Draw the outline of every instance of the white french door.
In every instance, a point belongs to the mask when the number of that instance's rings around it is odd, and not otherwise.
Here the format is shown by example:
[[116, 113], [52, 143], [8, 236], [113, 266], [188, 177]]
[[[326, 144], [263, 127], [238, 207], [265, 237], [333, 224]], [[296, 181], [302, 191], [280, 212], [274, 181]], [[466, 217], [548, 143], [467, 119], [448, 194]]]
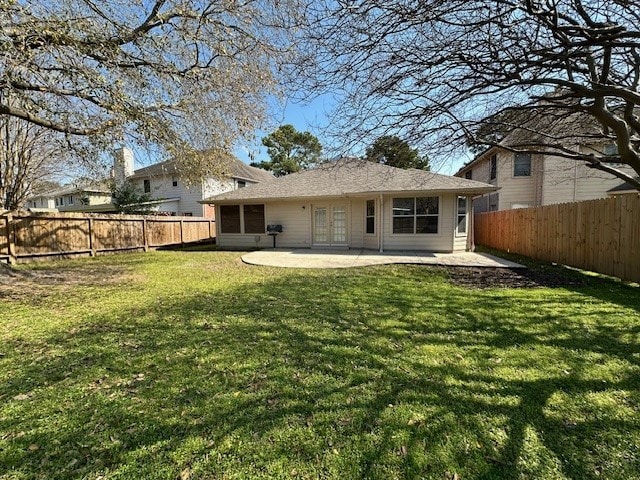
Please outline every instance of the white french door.
[[342, 246], [347, 245], [347, 209], [346, 205], [315, 205], [313, 208], [313, 245]]

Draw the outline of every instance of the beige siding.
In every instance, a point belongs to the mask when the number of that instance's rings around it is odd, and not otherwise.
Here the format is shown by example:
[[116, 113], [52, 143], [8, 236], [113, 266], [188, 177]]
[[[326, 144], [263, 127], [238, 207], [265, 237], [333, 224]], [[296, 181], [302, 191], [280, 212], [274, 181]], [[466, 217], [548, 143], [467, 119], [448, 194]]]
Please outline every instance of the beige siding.
[[[78, 211], [83, 209], [84, 207], [89, 206], [103, 205], [110, 204], [112, 200], [111, 195], [98, 193], [77, 192], [72, 195], [64, 195], [64, 205], [60, 205], [57, 207], [60, 212], [71, 211]], [[83, 203], [81, 199], [88, 199], [88, 203]], [[74, 202], [70, 205], [71, 196]]]
[[350, 248], [363, 248], [364, 244], [365, 203], [363, 199], [352, 199], [350, 202], [350, 240], [349, 244]]
[[[497, 150], [492, 150], [475, 161], [472, 166], [461, 169], [458, 176], [463, 177], [465, 172], [472, 169], [472, 179], [493, 184], [501, 188], [495, 195], [499, 196], [497, 210], [505, 210], [513, 208], [515, 204], [535, 206], [595, 199], [606, 197], [608, 190], [620, 184], [620, 180], [607, 173], [588, 168], [584, 162], [578, 162], [551, 155], [532, 155], [532, 177], [513, 177], [514, 154], [507, 151], [497, 151], [497, 178], [494, 182], [489, 181], [490, 167], [489, 157]], [[474, 199], [474, 207], [478, 213], [489, 209], [488, 194]], [[630, 174], [634, 174], [631, 168], [625, 166], [619, 168]], [[583, 148], [588, 153], [594, 150]]]
[[207, 179], [203, 181], [203, 190], [202, 190], [204, 198], [208, 198], [215, 195], [234, 190], [237, 188], [234, 179]]
[[247, 234], [217, 234], [216, 243], [222, 248], [237, 248], [241, 249], [254, 248], [272, 248], [272, 239], [269, 235]]
[[[472, 180], [474, 180], [486, 183], [495, 183], [495, 180], [491, 182], [490, 175], [490, 159], [491, 155], [485, 156], [476, 163], [475, 163], [471, 169], [472, 171]], [[464, 179], [464, 174], [460, 176]]]
[[[495, 185], [497, 184], [497, 179], [490, 179], [490, 175], [491, 171], [490, 166], [490, 157], [497, 152], [494, 148], [482, 156], [475, 160], [472, 166], [461, 169], [459, 173], [455, 175], [462, 178], [465, 178], [465, 173], [470, 170], [472, 171], [472, 180], [474, 180]], [[485, 194], [474, 198], [474, 208], [479, 212], [489, 211], [489, 194]]]
[[[309, 203], [302, 201], [293, 201], [289, 202], [270, 202], [265, 205], [265, 233], [267, 224], [282, 224], [283, 232], [276, 237], [277, 247], [288, 248], [303, 248], [311, 246], [311, 209]], [[219, 246], [226, 248], [271, 248], [273, 244], [272, 237], [266, 234], [230, 234], [218, 233], [217, 240]], [[215, 215], [220, 219], [218, 210]]]
[[375, 234], [368, 234], [364, 233], [363, 240], [363, 247], [367, 249], [379, 249], [379, 239], [378, 235], [380, 228], [380, 218], [381, 208], [380, 204], [379, 197], [372, 197], [367, 199], [363, 199], [362, 204], [362, 219], [363, 231], [364, 231], [366, 219], [365, 214], [365, 210], [366, 200], [375, 200]]
[[87, 205], [101, 205], [111, 203], [112, 197], [108, 194], [88, 193], [90, 194], [85, 194], [89, 201]]
[[[194, 216], [204, 216], [204, 209], [203, 205], [198, 203], [203, 197], [203, 189], [202, 184], [186, 185], [182, 178], [176, 175], [177, 181], [177, 186], [173, 186], [173, 181], [174, 175], [160, 175], [146, 178], [150, 183], [151, 190], [150, 193], [152, 199], [175, 198], [180, 198], [177, 215], [190, 214]], [[134, 180], [136, 188], [141, 192], [144, 192], [144, 178], [139, 178]]]
[[[554, 156], [546, 156], [545, 161], [543, 193], [543, 204], [545, 205], [595, 199], [607, 197], [606, 191], [620, 184], [621, 180], [607, 173], [588, 168], [585, 163]], [[620, 169], [632, 175], [634, 170], [625, 166]]]
[[544, 155], [536, 154], [538, 155], [533, 155], [532, 164], [532, 172], [534, 187], [534, 203], [530, 206], [541, 206], [542, 204], [543, 189], [544, 183]]
[[[525, 204], [531, 206], [535, 204], [535, 180], [533, 176], [523, 177], [513, 177], [513, 169], [514, 155], [512, 152], [500, 151], [497, 158], [497, 180], [496, 185], [500, 187], [499, 193], [498, 210], [505, 210], [510, 209], [516, 204]], [[536, 159], [532, 157], [532, 171], [533, 165]]]
[[[380, 209], [379, 200], [376, 198], [376, 213], [382, 213], [384, 224], [384, 250], [421, 250], [449, 252], [455, 249], [463, 251], [466, 247], [466, 236], [455, 237], [456, 212], [455, 208], [457, 196], [453, 194], [439, 196], [440, 204], [438, 233], [423, 235], [404, 234], [400, 235], [392, 233], [392, 196], [384, 196], [384, 207]], [[312, 218], [313, 204], [302, 201], [268, 202], [265, 207], [266, 224], [281, 224], [284, 232], [277, 237], [277, 246], [284, 248], [308, 248], [312, 246]], [[378, 235], [364, 235], [365, 215], [365, 198], [362, 199], [328, 199], [316, 204], [321, 205], [333, 205], [344, 204], [348, 206], [349, 244], [350, 248], [360, 248], [379, 249]], [[244, 234], [230, 234], [218, 233], [218, 244], [224, 248], [270, 248], [273, 240], [268, 235]]]
[[285, 202], [271, 202], [266, 205], [266, 212], [267, 224], [281, 224], [283, 227], [283, 233], [278, 236], [277, 241], [278, 247], [289, 248], [301, 247], [303, 248], [311, 246], [311, 208], [309, 203], [305, 201], [289, 201]]
[[[455, 223], [454, 219], [456, 195], [450, 194], [445, 195], [439, 195], [440, 200], [439, 205], [438, 234], [392, 234], [392, 196], [384, 196], [384, 240], [383, 244], [384, 250], [424, 250], [442, 252], [449, 252], [453, 250], [453, 243]], [[415, 195], [397, 195], [396, 198], [403, 197], [412, 197]]]

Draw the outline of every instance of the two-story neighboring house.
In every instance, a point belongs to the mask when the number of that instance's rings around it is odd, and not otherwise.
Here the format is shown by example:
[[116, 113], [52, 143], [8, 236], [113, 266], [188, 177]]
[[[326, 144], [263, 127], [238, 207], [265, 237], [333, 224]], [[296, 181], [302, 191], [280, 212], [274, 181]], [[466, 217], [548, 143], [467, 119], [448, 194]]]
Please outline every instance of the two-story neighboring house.
[[203, 199], [221, 193], [238, 189], [250, 184], [273, 179], [272, 174], [264, 170], [249, 166], [235, 158], [229, 160], [221, 177], [209, 178], [190, 184], [185, 181], [175, 161], [170, 160], [134, 170], [134, 155], [127, 147], [116, 150], [114, 157], [113, 178], [87, 184], [70, 185], [32, 197], [27, 202], [26, 207], [37, 209], [55, 209], [62, 212], [101, 212], [108, 213], [116, 211], [112, 201], [111, 188], [112, 184], [121, 185], [126, 181], [132, 183], [140, 193], [148, 193], [151, 199], [148, 203], [151, 211], [159, 214], [174, 215], [214, 217], [214, 207], [198, 203]]
[[[604, 172], [587, 167], [585, 163], [556, 156], [552, 154], [529, 154], [515, 153], [500, 147], [492, 147], [479, 155], [460, 169], [455, 176], [492, 184], [500, 188], [499, 191], [474, 198], [474, 212], [493, 211], [595, 199], [608, 196], [608, 191], [620, 184], [620, 179]], [[603, 151], [615, 148], [615, 144], [577, 146], [584, 152], [596, 149]], [[616, 165], [631, 174], [633, 170], [629, 167]]]
[[26, 207], [35, 210], [39, 209], [54, 210], [62, 212], [76, 212], [80, 211], [91, 212], [110, 212], [114, 211], [111, 201], [111, 193], [110, 186], [108, 181], [99, 181], [85, 184], [80, 183], [65, 186], [58, 189], [38, 194], [29, 198], [26, 203]]
[[214, 208], [209, 205], [198, 203], [202, 200], [217, 194], [238, 189], [251, 184], [273, 179], [273, 175], [265, 170], [249, 166], [234, 157], [226, 167], [224, 174], [221, 178], [208, 178], [199, 182], [188, 184], [178, 170], [176, 161], [170, 160], [139, 169], [126, 176], [127, 181], [132, 182], [138, 191], [148, 194], [152, 197], [152, 210], [166, 214], [176, 215], [214, 217]]

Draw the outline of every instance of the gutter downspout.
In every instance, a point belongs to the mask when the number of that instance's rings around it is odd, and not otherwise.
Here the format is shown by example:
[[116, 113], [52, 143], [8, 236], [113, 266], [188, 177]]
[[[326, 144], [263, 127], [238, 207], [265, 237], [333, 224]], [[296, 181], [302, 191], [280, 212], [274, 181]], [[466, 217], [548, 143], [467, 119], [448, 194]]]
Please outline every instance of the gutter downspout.
[[381, 193], [379, 197], [380, 201], [380, 220], [379, 247], [380, 245], [379, 252], [383, 254], [384, 246], [384, 205], [383, 196]]

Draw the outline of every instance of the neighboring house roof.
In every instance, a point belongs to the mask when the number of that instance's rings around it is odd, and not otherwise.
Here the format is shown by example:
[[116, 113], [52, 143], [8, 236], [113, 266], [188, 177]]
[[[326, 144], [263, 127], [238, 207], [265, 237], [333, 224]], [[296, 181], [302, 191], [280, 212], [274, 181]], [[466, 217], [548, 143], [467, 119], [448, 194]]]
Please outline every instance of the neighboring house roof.
[[480, 160], [485, 159], [488, 153], [499, 148], [500, 147], [492, 146], [483, 151], [477, 155], [471, 160], [467, 162], [461, 167], [460, 167], [458, 171], [453, 174], [455, 177], [459, 176], [477, 164]]
[[101, 193], [110, 194], [111, 192], [108, 181], [98, 181], [83, 185], [74, 184], [65, 186], [55, 190], [39, 193], [32, 196], [29, 198], [52, 197], [58, 197], [71, 194], [80, 193]]
[[257, 182], [261, 182], [273, 180], [274, 178], [273, 174], [263, 169], [250, 166], [237, 159], [235, 159], [230, 166], [231, 172], [230, 177], [245, 180]]
[[[273, 175], [265, 170], [247, 165], [236, 158], [232, 158], [223, 173], [228, 177], [255, 182], [259, 182], [274, 179]], [[180, 174], [178, 164], [175, 160], [169, 160], [135, 170], [133, 175], [129, 176], [130, 179], [139, 179], [145, 177], [155, 177], [153, 176]]]
[[478, 194], [498, 190], [495, 186], [475, 181], [458, 178], [421, 170], [411, 169], [406, 170], [362, 160], [345, 159], [335, 162], [324, 164], [317, 168], [306, 170], [245, 187], [236, 191], [223, 193], [206, 199], [201, 203], [213, 203], [231, 201], [263, 199], [281, 199], [323, 197], [339, 197], [354, 195], [429, 191], [436, 193], [451, 192], [473, 194]]
[[[516, 126], [509, 131], [497, 145], [488, 147], [462, 166], [454, 175], [458, 176], [462, 174], [493, 151], [502, 147], [515, 149], [548, 144], [577, 145], [584, 145], [610, 143], [612, 140], [603, 136], [600, 126], [594, 117], [582, 112], [555, 110], [556, 107], [542, 104], [535, 109], [513, 110], [509, 119], [505, 118], [504, 121]], [[554, 151], [550, 146], [548, 151]]]
[[612, 188], [607, 191], [608, 194], [611, 194], [627, 192], [636, 192], [640, 193], [635, 186], [628, 182], [624, 182]]
[[173, 160], [169, 160], [162, 162], [158, 163], [145, 167], [135, 170], [132, 175], [128, 176], [127, 179], [133, 179], [145, 177], [153, 177], [163, 175], [175, 174], [178, 173], [177, 167], [177, 163]]
[[[82, 185], [80, 184], [69, 185], [50, 191], [45, 191], [31, 196], [30, 199], [43, 197], [48, 198], [53, 198], [76, 193], [98, 193], [111, 194], [111, 178]], [[271, 180], [275, 177], [271, 173], [261, 169], [247, 165], [236, 158], [232, 158], [228, 166], [228, 172], [224, 172], [228, 177], [251, 182], [259, 182]], [[137, 179], [164, 175], [179, 174], [178, 163], [172, 159], [135, 170], [133, 174], [126, 178], [131, 179]]]

